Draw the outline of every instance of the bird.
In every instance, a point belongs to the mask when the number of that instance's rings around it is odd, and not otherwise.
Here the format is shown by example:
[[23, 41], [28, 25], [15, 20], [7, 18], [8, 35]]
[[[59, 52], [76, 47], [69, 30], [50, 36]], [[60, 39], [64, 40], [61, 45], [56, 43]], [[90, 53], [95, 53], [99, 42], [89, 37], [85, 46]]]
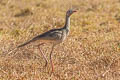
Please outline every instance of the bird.
[[52, 59], [52, 55], [54, 48], [56, 45], [61, 43], [65, 40], [69, 33], [70, 29], [70, 16], [74, 13], [78, 11], [74, 9], [69, 9], [66, 13], [65, 22], [64, 26], [60, 28], [56, 29], [52, 29], [48, 31], [34, 37], [30, 40], [16, 47], [18, 48], [22, 47], [28, 44], [36, 42], [40, 42], [42, 44], [38, 44], [38, 47], [45, 61], [46, 61], [45, 66], [47, 66], [48, 62], [48, 61], [43, 52], [41, 51], [40, 46], [41, 45], [42, 45], [48, 42], [51, 43], [52, 43], [52, 48], [50, 52], [50, 57], [49, 55], [50, 59], [50, 63], [52, 68], [52, 73], [54, 70]]

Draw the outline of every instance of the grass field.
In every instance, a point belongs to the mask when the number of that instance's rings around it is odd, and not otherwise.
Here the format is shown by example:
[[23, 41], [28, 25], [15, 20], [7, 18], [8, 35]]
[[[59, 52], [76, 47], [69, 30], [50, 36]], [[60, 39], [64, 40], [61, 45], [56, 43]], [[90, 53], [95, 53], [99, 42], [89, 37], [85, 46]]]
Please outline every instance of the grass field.
[[[0, 80], [120, 80], [120, 0], [0, 0]], [[79, 11], [71, 16], [71, 21], [70, 34], [64, 42], [56, 46], [54, 52], [52, 56], [54, 63], [54, 74], [51, 74], [51, 69], [50, 62], [46, 68], [43, 68], [45, 62], [37, 48], [31, 44], [12, 52], [10, 55], [7, 55], [8, 52], [12, 50], [17, 46], [37, 35], [47, 31], [53, 28], [58, 28], [63, 26], [65, 19], [65, 12], [70, 8], [75, 8]], [[47, 44], [41, 47], [47, 57], [49, 60], [49, 53], [51, 49], [51, 44]]]

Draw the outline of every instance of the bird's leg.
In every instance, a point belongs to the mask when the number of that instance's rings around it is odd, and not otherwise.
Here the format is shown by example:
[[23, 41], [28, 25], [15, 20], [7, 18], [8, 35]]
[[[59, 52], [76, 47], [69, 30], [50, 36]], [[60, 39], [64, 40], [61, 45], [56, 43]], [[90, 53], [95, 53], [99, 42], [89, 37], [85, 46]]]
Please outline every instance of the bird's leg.
[[54, 44], [52, 47], [52, 49], [50, 53], [50, 61], [52, 69], [52, 73], [54, 70], [53, 63], [51, 58], [52, 56], [53, 50], [55, 46]]
[[40, 46], [44, 44], [45, 43], [42, 43], [38, 45], [39, 50], [41, 53], [46, 63], [45, 64], [45, 68], [47, 66], [48, 62], [48, 61], [44, 54], [41, 50]]

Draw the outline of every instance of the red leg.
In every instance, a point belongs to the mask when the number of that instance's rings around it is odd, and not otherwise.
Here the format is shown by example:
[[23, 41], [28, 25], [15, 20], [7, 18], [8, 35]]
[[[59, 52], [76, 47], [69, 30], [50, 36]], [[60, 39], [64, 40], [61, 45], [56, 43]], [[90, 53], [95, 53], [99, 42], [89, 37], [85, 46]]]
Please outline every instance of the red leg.
[[44, 54], [41, 50], [40, 45], [43, 45], [44, 43], [38, 45], [39, 50], [41, 53], [45, 61], [46, 61], [45, 66], [46, 67], [48, 63], [48, 61]]
[[50, 53], [50, 61], [52, 69], [52, 73], [54, 70], [53, 63], [51, 58], [53, 51], [55, 44], [54, 46], [53, 44], [52, 49]]

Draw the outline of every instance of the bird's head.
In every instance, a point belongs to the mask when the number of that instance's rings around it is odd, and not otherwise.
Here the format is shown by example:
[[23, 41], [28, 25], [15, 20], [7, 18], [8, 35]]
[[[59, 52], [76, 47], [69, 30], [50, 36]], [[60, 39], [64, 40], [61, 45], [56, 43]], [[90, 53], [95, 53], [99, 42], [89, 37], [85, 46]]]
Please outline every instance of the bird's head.
[[66, 14], [67, 16], [71, 16], [73, 13], [77, 12], [77, 10], [69, 9]]

